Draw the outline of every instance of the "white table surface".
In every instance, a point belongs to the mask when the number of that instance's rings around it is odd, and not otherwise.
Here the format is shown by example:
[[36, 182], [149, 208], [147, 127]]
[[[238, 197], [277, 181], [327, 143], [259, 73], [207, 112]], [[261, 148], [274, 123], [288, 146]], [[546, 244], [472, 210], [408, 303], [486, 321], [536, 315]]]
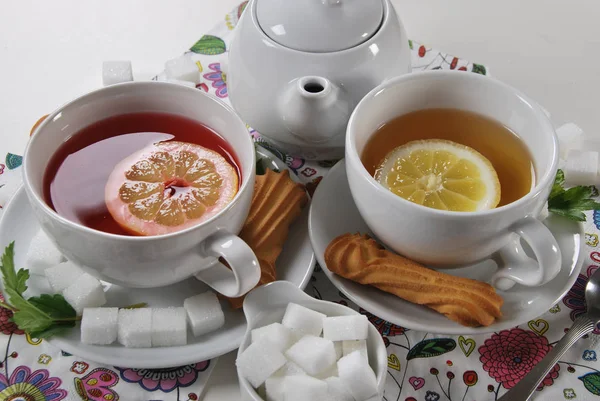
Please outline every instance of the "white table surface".
[[[20, 155], [25, 146], [31, 126], [38, 118], [77, 96], [101, 86], [101, 64], [103, 60], [118, 59], [132, 60], [135, 79], [148, 79], [161, 70], [165, 60], [181, 54], [241, 0], [88, 0], [6, 0], [0, 11], [0, 148]], [[593, 0], [506, 0], [500, 1], [452, 0], [392, 0], [412, 39], [488, 66], [494, 76], [524, 91], [550, 111], [556, 124], [572, 120], [590, 134], [600, 135], [600, 25], [597, 20], [600, 15], [600, 2]], [[234, 366], [235, 354], [229, 354], [220, 358], [205, 394], [205, 400], [238, 400], [239, 395]]]

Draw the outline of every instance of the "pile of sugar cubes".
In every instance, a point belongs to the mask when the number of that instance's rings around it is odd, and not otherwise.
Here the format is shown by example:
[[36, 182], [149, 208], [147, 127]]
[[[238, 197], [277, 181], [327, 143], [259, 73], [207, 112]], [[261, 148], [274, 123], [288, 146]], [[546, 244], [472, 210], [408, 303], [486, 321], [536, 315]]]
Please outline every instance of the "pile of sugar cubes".
[[86, 344], [107, 345], [117, 341], [125, 347], [153, 347], [187, 345], [188, 322], [194, 336], [200, 336], [221, 328], [225, 322], [224, 314], [217, 296], [210, 291], [187, 298], [184, 302], [183, 307], [126, 309], [114, 307], [102, 307], [107, 302], [102, 284], [99, 280], [85, 272], [73, 263], [65, 259], [41, 229], [33, 238], [28, 251], [26, 263], [34, 274], [45, 274], [53, 293], [61, 293], [65, 299], [75, 310], [78, 315], [82, 315], [81, 326], [81, 341]]
[[576, 125], [572, 123], [568, 123], [558, 128], [556, 131], [559, 141], [561, 163], [560, 167], [564, 170], [566, 186], [591, 185], [596, 185], [600, 184], [600, 161], [599, 157], [600, 151], [600, 136], [595, 136], [587, 135]]
[[251, 344], [237, 357], [236, 364], [240, 373], [266, 401], [326, 401], [360, 401], [376, 399], [378, 393], [376, 376], [369, 364], [366, 341], [368, 334], [369, 323], [364, 315], [352, 315], [331, 317], [294, 303], [289, 303], [281, 323], [274, 323], [251, 331]]
[[[200, 83], [201, 78], [199, 65], [187, 53], [176, 58], [169, 60], [165, 63], [164, 77], [163, 81], [175, 83], [194, 88]], [[120, 83], [133, 81], [132, 65], [130, 61], [103, 61], [102, 73], [103, 85], [107, 86]]]

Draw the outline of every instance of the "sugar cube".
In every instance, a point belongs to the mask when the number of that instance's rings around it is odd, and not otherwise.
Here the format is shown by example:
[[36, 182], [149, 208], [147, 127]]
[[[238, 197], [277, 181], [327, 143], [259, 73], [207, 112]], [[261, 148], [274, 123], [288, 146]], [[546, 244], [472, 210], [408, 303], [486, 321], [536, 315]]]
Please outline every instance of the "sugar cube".
[[114, 84], [133, 81], [132, 65], [130, 61], [104, 61], [102, 71], [103, 85], [108, 86]]
[[85, 272], [71, 261], [67, 261], [48, 268], [44, 272], [52, 289], [56, 293], [58, 293], [65, 289], [81, 276]]
[[165, 72], [167, 79], [173, 79], [192, 82], [197, 85], [200, 81], [200, 71], [198, 66], [187, 54], [165, 62]]
[[32, 274], [40, 274], [48, 268], [56, 265], [66, 260], [44, 231], [40, 229], [32, 239], [26, 256], [26, 265]]
[[556, 129], [556, 133], [559, 141], [559, 146], [560, 156], [562, 159], [566, 159], [570, 150], [578, 148], [583, 137], [583, 132], [581, 128], [576, 125], [572, 123], [567, 123]]
[[293, 343], [295, 339], [291, 331], [279, 323], [275, 323], [252, 330], [251, 335], [252, 342], [261, 341], [259, 340], [265, 339], [269, 340], [274, 346], [278, 350], [282, 352], [288, 349]]
[[564, 168], [565, 181], [567, 186], [588, 185], [592, 185], [597, 182], [598, 174], [599, 153], [592, 151], [570, 150], [567, 157]]
[[118, 317], [118, 342], [126, 347], [138, 348], [145, 347], [151, 347], [152, 331], [152, 312], [150, 308], [140, 308], [138, 309], [120, 309]]
[[333, 341], [358, 340], [363, 340], [367, 338], [368, 334], [368, 320], [366, 316], [356, 314], [358, 315], [353, 315], [330, 317], [323, 318], [323, 337]]
[[265, 385], [266, 401], [284, 401], [283, 386], [285, 377], [271, 377], [266, 380]]
[[298, 375], [307, 375], [307, 373], [299, 366], [293, 362], [291, 361], [287, 361], [285, 365], [275, 372], [272, 377], [280, 377]]
[[333, 363], [333, 364], [324, 370], [317, 374], [312, 377], [314, 377], [322, 380], [326, 379], [330, 377], [337, 377], [339, 374], [337, 366], [337, 363]]
[[334, 341], [334, 346], [336, 354], [336, 360], [340, 359], [343, 355], [343, 342], [341, 341]]
[[350, 340], [342, 342], [343, 348], [343, 356], [346, 356], [350, 354], [355, 351], [359, 351], [362, 356], [368, 361], [368, 356], [367, 349], [366, 340]]
[[329, 396], [330, 401], [356, 401], [352, 395], [344, 384], [339, 377], [330, 377], [323, 380], [327, 383]]
[[103, 306], [106, 302], [105, 295], [100, 281], [94, 277], [86, 273], [83, 273], [70, 285], [62, 291], [62, 294], [65, 299], [75, 310], [80, 315], [85, 307], [98, 307]]
[[336, 362], [335, 348], [332, 341], [320, 337], [312, 336], [304, 336], [289, 349], [284, 354], [292, 361], [298, 365], [310, 375], [313, 376], [322, 372]]
[[289, 303], [286, 309], [282, 322], [282, 325], [294, 331], [302, 332], [303, 334], [317, 336], [321, 334], [323, 326], [323, 319], [327, 316], [323, 314], [294, 303]]
[[265, 340], [253, 343], [248, 346], [241, 355], [239, 355], [236, 361], [236, 365], [240, 372], [242, 377], [246, 378], [253, 387], [257, 388], [286, 363], [286, 359], [284, 355], [275, 349], [272, 344]]
[[184, 307], [187, 313], [188, 320], [193, 332], [194, 336], [200, 336], [218, 329], [224, 325], [225, 319], [220, 303], [216, 295], [210, 291], [190, 297], [184, 300]]
[[285, 401], [328, 401], [328, 385], [324, 381], [308, 376], [291, 376], [285, 378], [283, 382], [283, 393]]
[[343, 357], [337, 362], [339, 377], [352, 395], [357, 400], [365, 400], [377, 394], [378, 393], [377, 384], [377, 380], [374, 372], [359, 351], [355, 351]]
[[117, 338], [118, 314], [118, 308], [114, 307], [107, 307], [105, 308], [84, 308], [81, 323], [81, 342], [85, 344], [106, 345], [113, 343]]
[[186, 86], [193, 88], [196, 88], [196, 84], [194, 82], [186, 81], [175, 79], [167, 79], [166, 82], [173, 83], [181, 85]]
[[175, 308], [160, 308], [152, 309], [151, 324], [151, 342], [153, 347], [166, 346], [172, 346], [185, 345], [187, 342], [187, 335], [186, 312], [183, 307], [177, 307]]

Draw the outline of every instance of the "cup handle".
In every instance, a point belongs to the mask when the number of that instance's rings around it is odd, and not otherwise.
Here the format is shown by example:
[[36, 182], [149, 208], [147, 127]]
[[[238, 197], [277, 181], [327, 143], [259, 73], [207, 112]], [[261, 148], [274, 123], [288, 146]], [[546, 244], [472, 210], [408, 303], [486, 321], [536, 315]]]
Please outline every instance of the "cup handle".
[[[548, 228], [540, 221], [533, 217], [527, 217], [510, 228], [514, 234], [509, 243], [497, 252], [493, 257], [499, 268], [492, 278], [492, 285], [500, 290], [508, 290], [518, 283], [525, 286], [540, 286], [552, 280], [560, 272], [562, 260], [561, 253], [556, 240]], [[521, 239], [525, 240], [532, 250], [537, 260], [529, 258], [521, 245]]]
[[252, 249], [241, 239], [237, 236], [227, 232], [220, 231], [207, 238], [201, 245], [201, 253], [206, 257], [213, 257], [217, 258], [222, 257], [227, 261], [231, 269], [219, 262], [195, 274], [196, 279], [204, 282], [216, 291], [225, 296], [234, 298], [242, 296], [251, 290], [258, 284], [261, 274], [260, 265]]

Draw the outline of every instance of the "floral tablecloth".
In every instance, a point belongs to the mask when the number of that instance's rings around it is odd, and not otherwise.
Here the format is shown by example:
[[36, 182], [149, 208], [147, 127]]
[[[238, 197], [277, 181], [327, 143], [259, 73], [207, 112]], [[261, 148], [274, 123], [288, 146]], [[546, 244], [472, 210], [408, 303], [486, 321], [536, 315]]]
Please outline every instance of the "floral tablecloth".
[[[600, 266], [600, 213], [589, 214], [586, 226], [585, 259], [581, 273], [567, 296], [543, 315], [518, 327], [487, 335], [469, 336], [443, 336], [411, 330], [391, 324], [354, 305], [336, 290], [318, 266], [306, 291], [316, 297], [346, 304], [365, 314], [382, 335], [388, 352], [388, 375], [384, 398], [388, 401], [480, 401], [495, 400], [514, 385], [545, 355], [564, 333], [575, 318], [585, 311], [584, 288], [588, 278]], [[0, 308], [0, 400], [55, 401], [66, 400], [121, 401], [146, 401], [155, 400], [186, 401], [201, 399], [202, 391], [216, 360], [167, 369], [135, 369], [100, 365], [63, 352], [47, 343], [24, 334], [9, 320], [12, 312]], [[598, 360], [598, 336], [592, 334], [578, 342], [547, 375], [533, 399], [542, 400], [593, 400], [600, 395], [600, 364]], [[192, 46], [189, 53], [197, 62], [203, 79], [198, 88], [227, 102], [226, 74], [221, 71], [221, 65], [230, 43], [233, 29], [246, 6], [242, 3]], [[427, 46], [411, 41], [413, 70], [450, 69], [487, 75], [486, 67], [435, 50]], [[265, 143], [255, 131], [249, 130], [252, 136], [284, 160], [312, 192], [334, 162], [310, 162], [285, 155]], [[0, 165], [0, 209], [20, 185], [22, 157], [8, 153]]]

